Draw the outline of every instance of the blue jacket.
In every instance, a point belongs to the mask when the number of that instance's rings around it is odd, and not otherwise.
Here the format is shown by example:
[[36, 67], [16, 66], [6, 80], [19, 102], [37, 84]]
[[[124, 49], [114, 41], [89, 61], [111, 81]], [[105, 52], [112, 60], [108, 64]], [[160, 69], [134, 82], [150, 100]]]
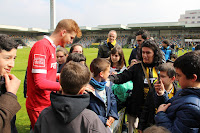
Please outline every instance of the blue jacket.
[[94, 111], [98, 116], [104, 124], [105, 126], [107, 121], [107, 120], [109, 116], [111, 116], [115, 119], [117, 120], [118, 118], [117, 104], [114, 94], [112, 92], [111, 88], [110, 88], [106, 86], [105, 88], [107, 97], [107, 113], [106, 111], [106, 107], [103, 101], [96, 91], [96, 89], [94, 93], [90, 92], [89, 91], [90, 95], [90, 103], [88, 107], [88, 109], [90, 109]]
[[171, 104], [166, 111], [166, 112], [161, 111], [157, 113], [157, 114], [155, 117], [155, 121], [157, 125], [162, 126], [168, 129], [173, 133], [198, 133], [200, 126], [200, 88], [185, 88], [187, 89], [183, 89], [177, 92], [175, 96], [169, 100], [168, 99], [166, 92], [163, 96], [159, 97], [158, 95], [156, 100], [164, 100], [164, 101], [168, 100], [167, 102], [171, 103]]
[[171, 59], [171, 57], [172, 51], [170, 46], [169, 46], [166, 48], [162, 47], [161, 49], [165, 54], [165, 59], [166, 61]]

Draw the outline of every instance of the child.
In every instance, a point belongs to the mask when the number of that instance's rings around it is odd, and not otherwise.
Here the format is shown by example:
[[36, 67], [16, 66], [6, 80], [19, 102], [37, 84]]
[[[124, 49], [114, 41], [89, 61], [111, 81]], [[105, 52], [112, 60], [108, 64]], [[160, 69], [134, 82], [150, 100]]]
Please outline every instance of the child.
[[111, 88], [107, 87], [106, 84], [107, 83], [106, 81], [109, 75], [110, 67], [110, 63], [108, 60], [101, 58], [96, 58], [91, 62], [90, 69], [93, 75], [93, 77], [89, 82], [91, 86], [96, 90], [92, 92], [88, 92], [90, 93], [90, 106], [89, 104], [88, 108], [94, 111], [99, 117], [104, 124], [105, 126], [109, 126], [109, 128], [114, 121], [114, 120], [118, 119], [117, 104], [114, 94], [112, 92]]
[[86, 57], [82, 54], [78, 53], [74, 52], [76, 53], [70, 53], [68, 57], [67, 58], [66, 63], [68, 63], [70, 61], [79, 62], [86, 66]]
[[[179, 88], [177, 88], [177, 85], [175, 81], [174, 83], [175, 79], [175, 77], [176, 71], [175, 73], [175, 68], [174, 68], [172, 63], [163, 63], [165, 64], [161, 64], [158, 68], [158, 69], [160, 72], [160, 77], [161, 81], [160, 82], [162, 82], [166, 91], [167, 91], [169, 99], [170, 98], [172, 98], [178, 89], [179, 91]], [[155, 88], [157, 84], [154, 84]], [[157, 82], [159, 85], [159, 81]]]
[[[160, 71], [160, 81], [164, 86], [165, 90], [167, 91], [169, 99], [170, 98], [172, 98], [176, 92], [178, 88], [177, 89], [177, 84], [173, 81], [175, 81], [175, 68], [174, 68], [172, 63], [165, 63], [158, 66], [158, 71]], [[140, 118], [138, 129], [142, 131], [143, 130], [153, 124], [155, 124], [154, 119], [155, 113], [157, 109], [156, 108], [158, 105], [158, 103], [154, 103], [154, 96], [155, 92], [154, 90], [151, 92], [149, 91], [144, 107], [143, 111]], [[158, 80], [154, 85], [154, 87], [158, 87], [156, 86], [160, 85], [159, 81]]]
[[115, 73], [118, 72], [116, 73], [123, 72], [126, 68], [127, 70], [126, 65], [126, 64], [122, 48], [119, 46], [114, 47], [111, 51], [110, 58], [109, 60], [111, 64], [110, 70], [110, 74], [114, 73], [113, 72]]
[[60, 47], [61, 48], [57, 49], [56, 54], [57, 59], [56, 57], [57, 60], [57, 73], [60, 73], [62, 68], [64, 65], [68, 56], [68, 52], [66, 48]]
[[167, 94], [164, 90], [164, 88], [161, 83], [160, 87], [156, 87], [157, 97], [156, 95], [156, 100], [159, 101], [163, 100], [163, 103], [167, 103], [159, 106], [157, 115], [155, 117], [155, 121], [158, 126], [162, 126], [166, 128], [172, 132], [179, 133], [187, 132], [188, 133], [196, 133], [199, 131], [200, 123], [200, 69], [200, 51], [194, 51], [185, 54], [177, 59], [174, 63], [174, 65], [176, 72], [176, 78], [179, 83], [180, 87], [181, 85], [182, 90], [178, 91], [174, 97], [168, 100]]
[[61, 73], [60, 79], [60, 83], [62, 87], [62, 94], [58, 94], [53, 92], [51, 92], [51, 106], [43, 110], [38, 119], [35, 125], [34, 130], [35, 133], [56, 133], [54, 132], [60, 133], [64, 132], [73, 133], [78, 133], [101, 132], [106, 133], [110, 132], [103, 124], [96, 114], [92, 111], [85, 108], [89, 105], [89, 102], [90, 98], [88, 94], [84, 94], [85, 88], [85, 87], [88, 83], [90, 79], [90, 73], [88, 68], [80, 63], [75, 62], [71, 61], [64, 66]]
[[17, 133], [17, 130], [15, 124], [16, 119], [16, 115], [15, 114], [19, 111], [21, 107], [17, 100], [16, 94], [21, 82], [18, 78], [11, 74], [10, 73], [12, 69], [14, 66], [17, 50], [18, 44], [11, 38], [8, 35], [4, 34], [0, 34], [0, 117], [0, 132], [3, 133]]
[[[110, 58], [109, 60], [111, 64], [110, 70], [110, 74], [115, 74], [120, 73], [127, 69], [123, 51], [121, 47], [119, 46], [115, 46], [111, 51]], [[117, 104], [118, 110], [119, 111], [123, 108], [125, 107], [124, 103], [126, 99], [130, 93], [133, 86], [131, 81], [128, 82], [123, 84], [116, 84], [112, 86], [113, 93], [114, 93], [117, 100]], [[127, 129], [126, 123], [125, 121], [125, 117], [123, 119], [122, 131], [126, 131]], [[125, 113], [123, 114], [125, 115]]]
[[83, 54], [83, 48], [81, 44], [73, 44], [70, 49], [70, 53], [69, 51], [70, 55], [72, 53], [78, 53]]

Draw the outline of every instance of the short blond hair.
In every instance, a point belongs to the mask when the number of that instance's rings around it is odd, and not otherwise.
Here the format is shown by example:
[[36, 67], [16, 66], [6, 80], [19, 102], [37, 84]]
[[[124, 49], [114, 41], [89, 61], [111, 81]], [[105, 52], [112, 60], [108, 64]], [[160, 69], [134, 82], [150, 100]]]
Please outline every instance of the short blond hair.
[[75, 32], [78, 38], [80, 38], [82, 35], [82, 33], [78, 25], [74, 20], [70, 19], [64, 19], [60, 21], [58, 22], [60, 23], [58, 23], [54, 32], [56, 33], [62, 30], [65, 30], [71, 33], [71, 32]]

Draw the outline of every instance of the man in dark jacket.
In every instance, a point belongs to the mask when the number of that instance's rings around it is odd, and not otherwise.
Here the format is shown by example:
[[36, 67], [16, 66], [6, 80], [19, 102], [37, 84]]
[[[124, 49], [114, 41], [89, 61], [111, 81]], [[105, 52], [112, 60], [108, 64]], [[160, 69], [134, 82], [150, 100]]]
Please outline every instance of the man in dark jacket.
[[137, 44], [138, 44], [136, 48], [133, 49], [129, 58], [129, 64], [130, 66], [132, 62], [137, 61], [139, 57], [138, 56], [140, 55], [139, 51], [140, 53], [141, 46], [144, 41], [148, 39], [149, 39], [149, 35], [148, 31], [144, 30], [140, 29], [142, 30], [137, 31], [135, 35], [136, 35], [136, 40]]
[[62, 87], [62, 94], [60, 94], [52, 92], [50, 97], [51, 101], [51, 106], [43, 110], [38, 119], [35, 125], [34, 130], [35, 133], [61, 133], [65, 132], [72, 133], [108, 133], [111, 131], [107, 128], [106, 128], [102, 122], [94, 112], [85, 108], [90, 104], [90, 98], [88, 94], [84, 94], [87, 85], [90, 79], [90, 73], [87, 67], [79, 63], [75, 62], [69, 62], [63, 67], [60, 78], [60, 83]]
[[17, 130], [15, 124], [16, 117], [15, 115], [20, 109], [21, 108], [17, 100], [16, 94], [19, 87], [21, 81], [17, 78], [14, 75], [10, 74], [11, 70], [14, 66], [14, 61], [15, 61], [18, 44], [12, 39], [8, 36], [4, 34], [0, 34], [0, 111], [0, 133], [8, 133], [12, 132], [13, 133], [17, 133]]
[[101, 58], [108, 58], [110, 55], [111, 49], [116, 46], [120, 46], [116, 43], [117, 33], [115, 30], [111, 30], [108, 34], [108, 38], [107, 39], [103, 44], [99, 45], [98, 56], [96, 57]]

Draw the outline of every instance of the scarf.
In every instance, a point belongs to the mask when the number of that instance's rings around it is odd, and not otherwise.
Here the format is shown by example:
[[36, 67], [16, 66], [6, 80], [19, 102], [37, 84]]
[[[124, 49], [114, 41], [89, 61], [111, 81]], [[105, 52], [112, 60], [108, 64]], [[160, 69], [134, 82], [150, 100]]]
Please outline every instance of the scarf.
[[116, 42], [116, 40], [113, 40], [115, 41], [111, 43], [110, 41], [109, 43], [109, 38], [107, 38], [107, 43], [109, 48], [111, 49], [115, 46]]
[[97, 81], [93, 78], [92, 77], [89, 83], [91, 85], [97, 90], [101, 91], [104, 90], [107, 82], [99, 82]]

